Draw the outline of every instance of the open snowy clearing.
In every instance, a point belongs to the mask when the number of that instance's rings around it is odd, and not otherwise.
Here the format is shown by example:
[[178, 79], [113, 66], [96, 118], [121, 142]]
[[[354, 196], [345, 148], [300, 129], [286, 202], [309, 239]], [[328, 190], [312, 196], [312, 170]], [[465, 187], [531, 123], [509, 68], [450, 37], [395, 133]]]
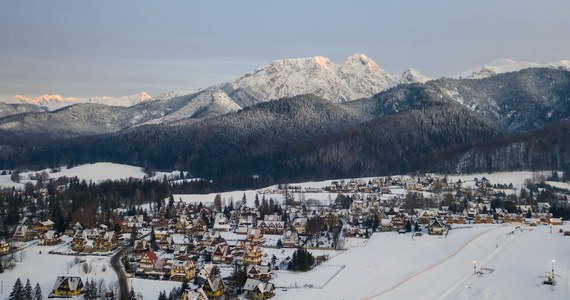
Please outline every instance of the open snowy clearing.
[[[65, 244], [61, 244], [53, 246], [38, 246], [36, 241], [32, 241], [30, 246], [14, 254], [16, 260], [14, 269], [6, 270], [0, 276], [3, 286], [3, 291], [0, 295], [0, 299], [6, 299], [10, 293], [17, 278], [21, 278], [23, 285], [28, 278], [33, 288], [37, 282], [40, 285], [45, 299], [52, 290], [57, 276], [78, 276], [82, 278], [84, 285], [87, 280], [93, 279], [97, 282], [104, 281], [103, 286], [107, 288], [113, 283], [117, 281], [117, 276], [109, 262], [109, 257], [101, 256], [83, 256], [61, 255], [48, 254], [52, 250], [69, 247]], [[70, 238], [65, 238], [66, 243], [70, 241]]]
[[[352, 248], [326, 262], [323, 266], [346, 266], [322, 288], [296, 288], [278, 289], [276, 299], [309, 299], [313, 298], [338, 299], [568, 299], [570, 295], [568, 281], [570, 260], [567, 254], [570, 244], [570, 239], [557, 231], [551, 234], [547, 226], [535, 227], [523, 226], [519, 229], [514, 225], [478, 225], [471, 228], [451, 230], [447, 237], [423, 236], [411, 239], [411, 235], [399, 235], [395, 233], [375, 233], [364, 247]], [[323, 267], [301, 274], [278, 274], [278, 279], [289, 276], [291, 282], [321, 282], [330, 275], [322, 271]], [[555, 262], [555, 273], [559, 274], [558, 283], [554, 288], [541, 284], [551, 267], [551, 262], [554, 258]], [[474, 267], [483, 274], [474, 275]]]
[[[116, 180], [132, 178], [143, 179], [146, 175], [144, 171], [141, 167], [128, 165], [104, 162], [97, 163], [81, 165], [70, 168], [63, 168], [58, 172], [51, 173], [50, 169], [35, 171], [20, 172], [21, 179], [20, 183], [13, 182], [10, 178], [10, 175], [0, 175], [0, 187], [10, 187], [23, 188], [25, 183], [29, 181], [30, 175], [44, 171], [48, 172], [49, 178], [70, 177], [77, 177], [81, 180], [96, 182], [107, 180]], [[154, 178], [161, 179], [165, 176], [175, 176], [180, 174], [180, 171], [175, 171], [171, 172], [156, 172]]]

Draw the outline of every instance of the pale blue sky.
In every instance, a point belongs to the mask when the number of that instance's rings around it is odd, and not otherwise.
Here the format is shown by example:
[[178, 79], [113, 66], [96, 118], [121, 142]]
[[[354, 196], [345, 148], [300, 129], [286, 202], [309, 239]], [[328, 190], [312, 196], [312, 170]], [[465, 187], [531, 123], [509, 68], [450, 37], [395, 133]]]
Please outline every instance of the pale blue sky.
[[154, 95], [169, 91], [194, 89], [235, 79], [241, 75], [276, 59], [322, 55], [340, 64], [353, 53], [365, 53], [387, 71], [398, 72], [413, 67], [432, 77], [450, 76], [497, 58], [545, 63], [570, 58], [570, 0], [539, 1], [523, 0], [432, 1], [332, 0], [305, 1], [289, 0], [276, 1], [266, 0], [191, 1], [103, 0], [94, 1], [76, 0], [0, 0], [0, 98], [8, 98], [18, 94], [33, 96], [44, 94], [60, 94], [67, 97], [118, 96], [144, 91]]

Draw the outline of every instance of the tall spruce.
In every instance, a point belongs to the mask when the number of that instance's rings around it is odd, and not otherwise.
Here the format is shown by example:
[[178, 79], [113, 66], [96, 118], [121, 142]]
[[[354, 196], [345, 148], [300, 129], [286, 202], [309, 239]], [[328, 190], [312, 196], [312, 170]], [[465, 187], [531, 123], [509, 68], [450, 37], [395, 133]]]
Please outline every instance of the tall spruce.
[[33, 289], [32, 287], [29, 279], [27, 279], [24, 289], [24, 299], [27, 300], [32, 300], [33, 298]]
[[16, 282], [14, 284], [12, 291], [9, 296], [8, 299], [11, 300], [24, 300], [25, 298], [24, 288], [20, 279], [21, 278], [17, 278]]
[[39, 284], [40, 283], [36, 283], [35, 287], [34, 288], [33, 295], [34, 293], [34, 300], [43, 300], [43, 296], [41, 288]]

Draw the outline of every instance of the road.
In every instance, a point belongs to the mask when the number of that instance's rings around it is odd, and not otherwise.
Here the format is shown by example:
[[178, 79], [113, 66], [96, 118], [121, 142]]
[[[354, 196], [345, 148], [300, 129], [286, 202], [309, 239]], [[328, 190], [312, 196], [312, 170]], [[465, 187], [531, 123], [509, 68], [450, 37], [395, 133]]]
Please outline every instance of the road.
[[110, 263], [112, 267], [115, 271], [117, 275], [119, 283], [119, 295], [120, 295], [119, 299], [123, 300], [124, 299], [128, 299], [128, 295], [129, 291], [128, 282], [124, 268], [121, 265], [120, 259], [125, 252], [129, 247], [129, 245], [124, 246], [111, 257]]

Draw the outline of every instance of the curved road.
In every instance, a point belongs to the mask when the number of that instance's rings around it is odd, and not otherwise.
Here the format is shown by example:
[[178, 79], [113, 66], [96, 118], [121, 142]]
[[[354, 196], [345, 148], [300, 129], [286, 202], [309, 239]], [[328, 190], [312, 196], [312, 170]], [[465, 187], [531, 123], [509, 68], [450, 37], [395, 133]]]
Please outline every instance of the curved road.
[[124, 246], [111, 257], [110, 263], [112, 267], [115, 271], [118, 277], [119, 285], [119, 295], [120, 295], [119, 299], [123, 300], [128, 299], [128, 295], [129, 291], [128, 282], [124, 268], [121, 265], [120, 259], [124, 253], [129, 247], [129, 245]]

